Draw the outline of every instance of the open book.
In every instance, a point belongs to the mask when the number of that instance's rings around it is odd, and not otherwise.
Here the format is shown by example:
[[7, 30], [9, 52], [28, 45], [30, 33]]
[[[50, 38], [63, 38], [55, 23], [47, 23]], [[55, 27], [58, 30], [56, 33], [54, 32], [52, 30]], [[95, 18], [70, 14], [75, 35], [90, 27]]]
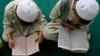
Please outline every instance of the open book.
[[27, 37], [15, 37], [14, 40], [15, 48], [12, 49], [12, 56], [28, 56], [35, 53], [39, 51], [38, 43], [35, 42], [35, 40], [37, 36], [37, 34], [34, 34]]
[[61, 27], [59, 31], [58, 43], [58, 47], [68, 50], [72, 52], [81, 53], [86, 53], [88, 51], [89, 47], [89, 43], [87, 37], [87, 31], [83, 29], [79, 29], [72, 31], [67, 28]]

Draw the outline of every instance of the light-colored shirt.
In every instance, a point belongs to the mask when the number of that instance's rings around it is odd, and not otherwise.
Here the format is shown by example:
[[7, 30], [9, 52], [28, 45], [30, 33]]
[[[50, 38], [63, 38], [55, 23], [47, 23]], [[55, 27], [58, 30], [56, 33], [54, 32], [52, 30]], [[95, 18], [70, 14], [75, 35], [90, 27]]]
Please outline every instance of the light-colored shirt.
[[[64, 14], [65, 13], [63, 16], [64, 16], [63, 18], [64, 18], [64, 20], [66, 20], [67, 23], [67, 20], [72, 21], [72, 23], [74, 23], [71, 17], [70, 17], [70, 7], [73, 3], [74, 0], [73, 1], [70, 0], [70, 1], [68, 0], [70, 3], [68, 4], [69, 7], [67, 8], [68, 9], [68, 11], [65, 11], [65, 9], [66, 7], [63, 6], [62, 7], [60, 7], [61, 6], [61, 3], [63, 4], [62, 1], [67, 1], [67, 0], [60, 0], [56, 3], [56, 5], [53, 7], [52, 11], [50, 13], [51, 22], [46, 25], [43, 31], [43, 35], [45, 39], [47, 39], [47, 40], [52, 40], [57, 42], [58, 41], [58, 37], [59, 37], [59, 30], [60, 30], [60, 28], [62, 25], [61, 25], [62, 19], [61, 18], [62, 15], [61, 15], [61, 10], [60, 9], [64, 9], [62, 10]], [[80, 26], [80, 29], [83, 29], [83, 30], [88, 31], [89, 28], [89, 24], [93, 23], [92, 22], [87, 25], [84, 25], [84, 26]], [[90, 38], [90, 33], [89, 36], [87, 38], [89, 39]], [[62, 7], [64, 7], [64, 8], [62, 8]], [[65, 5], [65, 4], [64, 4]], [[69, 9], [68, 8], [69, 8]], [[68, 14], [67, 13], [68, 13]], [[66, 34], [66, 33], [65, 33]]]
[[[52, 10], [50, 14], [51, 22], [58, 23], [60, 24], [61, 20], [62, 22], [61, 17], [61, 10], [60, 12], [61, 7], [60, 9], [61, 0], [59, 0], [55, 6]], [[87, 29], [88, 31], [89, 26], [93, 21], [92, 22], [86, 25], [80, 26], [78, 26], [82, 29]], [[70, 16], [70, 12], [70, 11], [66, 13], [68, 13], [69, 13], [67, 18], [66, 16], [66, 20], [72, 21], [74, 24], [74, 22]], [[74, 0], [73, 0], [70, 5], [72, 5]], [[69, 9], [70, 9], [70, 8], [69, 7]], [[66, 15], [67, 15], [67, 14], [66, 14]]]
[[44, 27], [44, 24], [45, 26], [47, 22], [44, 15], [42, 14], [39, 8], [38, 9], [38, 16], [37, 16], [35, 21], [30, 25], [28, 26], [24, 26], [20, 24], [16, 23], [15, 18], [17, 18], [14, 12], [19, 1], [11, 1], [5, 8], [4, 18], [3, 23], [4, 32], [3, 33], [3, 39], [6, 39], [7, 42], [7, 39], [6, 34], [12, 32], [13, 32], [12, 35], [12, 37], [17, 37], [26, 36], [36, 33], [38, 31], [42, 31]]

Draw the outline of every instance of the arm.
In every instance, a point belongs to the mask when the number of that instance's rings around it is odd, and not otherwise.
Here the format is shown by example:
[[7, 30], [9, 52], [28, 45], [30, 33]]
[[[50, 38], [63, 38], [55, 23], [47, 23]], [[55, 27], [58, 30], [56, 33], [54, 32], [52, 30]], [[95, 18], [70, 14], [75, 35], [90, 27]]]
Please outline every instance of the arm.
[[36, 40], [36, 42], [41, 43], [43, 39], [43, 35], [42, 30], [43, 32], [44, 27], [47, 23], [47, 22], [44, 15], [42, 14], [40, 10], [39, 10], [36, 22], [35, 23], [35, 31], [38, 32], [38, 36]]
[[71, 30], [80, 29], [79, 27], [80, 26], [76, 24], [72, 24], [62, 21], [61, 24], [62, 26], [67, 27]]
[[12, 20], [13, 22], [13, 18], [12, 15], [13, 17], [12, 12], [12, 7], [13, 9], [12, 5], [13, 7], [13, 2], [10, 3], [6, 6], [4, 16], [3, 25], [4, 31], [8, 39], [8, 43], [10, 48], [12, 49], [12, 47], [14, 47], [12, 36], [12, 32], [14, 31]]
[[61, 0], [59, 0], [54, 7], [50, 13], [50, 15], [49, 15], [51, 19], [52, 22], [57, 23], [61, 22], [60, 15], [61, 17], [60, 12], [60, 4]]
[[43, 32], [39, 31], [41, 32], [38, 32], [38, 35], [35, 41], [36, 42], [41, 43], [43, 39]]
[[12, 37], [12, 33], [8, 33], [7, 35], [6, 33], [8, 40], [8, 42], [10, 49], [14, 48], [14, 43]]

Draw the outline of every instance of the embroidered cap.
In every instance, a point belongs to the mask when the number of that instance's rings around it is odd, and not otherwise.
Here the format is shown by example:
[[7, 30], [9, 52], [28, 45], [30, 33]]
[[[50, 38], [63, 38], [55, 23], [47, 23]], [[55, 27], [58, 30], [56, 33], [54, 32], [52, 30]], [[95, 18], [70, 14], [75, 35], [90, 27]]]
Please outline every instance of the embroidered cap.
[[87, 20], [93, 20], [91, 19], [95, 18], [99, 11], [99, 5], [96, 0], [79, 0], [76, 5], [76, 11], [77, 13], [82, 19]]
[[17, 14], [20, 19], [26, 22], [33, 22], [37, 16], [38, 12], [37, 6], [36, 5], [32, 0], [21, 0], [18, 4], [17, 10]]

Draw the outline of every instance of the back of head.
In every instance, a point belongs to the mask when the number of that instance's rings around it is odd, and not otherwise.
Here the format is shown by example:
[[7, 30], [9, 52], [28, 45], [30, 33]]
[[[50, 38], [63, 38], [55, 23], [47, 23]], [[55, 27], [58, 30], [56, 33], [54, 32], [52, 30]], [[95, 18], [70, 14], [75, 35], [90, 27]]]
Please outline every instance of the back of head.
[[96, 0], [79, 0], [76, 5], [76, 11], [77, 13], [82, 19], [87, 20], [93, 20], [91, 19], [95, 18], [99, 11], [99, 5]]
[[34, 4], [36, 3], [31, 0], [21, 0], [18, 4], [16, 12], [17, 12], [18, 17], [22, 20], [26, 22], [33, 22], [37, 16], [38, 13], [38, 9], [36, 4]]

